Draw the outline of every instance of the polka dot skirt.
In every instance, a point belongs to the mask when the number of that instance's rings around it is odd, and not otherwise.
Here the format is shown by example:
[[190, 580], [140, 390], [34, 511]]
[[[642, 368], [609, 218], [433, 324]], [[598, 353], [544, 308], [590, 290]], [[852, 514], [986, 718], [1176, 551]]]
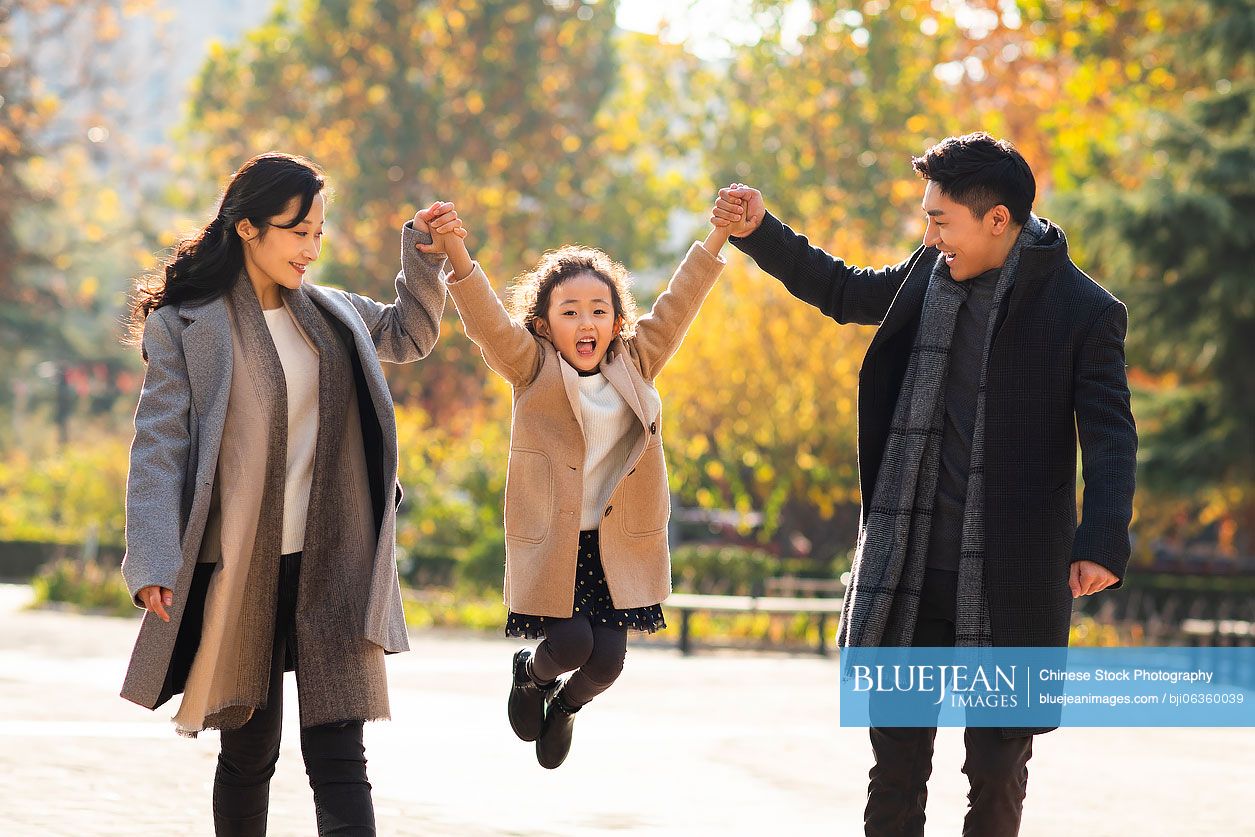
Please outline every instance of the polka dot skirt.
[[[574, 616], [584, 615], [594, 623], [651, 633], [665, 628], [666, 624], [660, 604], [627, 609], [614, 609], [608, 588], [599, 552], [598, 531], [581, 531], [580, 536], [574, 596]], [[535, 639], [544, 637], [546, 617], [515, 613], [510, 611], [504, 633], [508, 636]]]

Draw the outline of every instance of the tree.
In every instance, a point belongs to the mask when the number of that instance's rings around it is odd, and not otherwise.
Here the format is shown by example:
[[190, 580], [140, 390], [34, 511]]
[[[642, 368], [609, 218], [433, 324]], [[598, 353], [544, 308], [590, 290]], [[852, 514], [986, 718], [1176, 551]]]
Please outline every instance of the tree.
[[120, 74], [118, 66], [127, 19], [147, 14], [148, 2], [119, 4], [110, 0], [20, 0], [0, 3], [0, 361], [9, 384], [0, 393], [0, 402], [20, 413], [48, 406], [64, 431], [71, 412], [97, 413], [111, 410], [131, 382], [131, 362], [117, 338], [125, 300], [119, 291], [136, 271], [136, 252], [147, 249], [143, 231], [130, 216], [120, 188], [130, 159], [118, 139], [109, 99]]
[[1220, 546], [1227, 551], [1255, 549], [1255, 378], [1250, 370], [1255, 351], [1255, 284], [1250, 280], [1255, 248], [1248, 221], [1255, 205], [1255, 59], [1248, 48], [1255, 30], [1255, 8], [1249, 4], [1211, 0], [1167, 7], [1176, 24], [1144, 39], [1143, 48], [1154, 53], [1183, 85], [1182, 107], [1149, 113], [1140, 133], [1147, 150], [1119, 163], [1133, 185], [1096, 183], [1081, 191], [1073, 203], [1091, 228], [1090, 258], [1114, 280], [1130, 306], [1129, 360], [1141, 373], [1134, 376], [1141, 432], [1140, 481], [1150, 493], [1176, 507], [1186, 497], [1194, 526], [1217, 523]]
[[670, 482], [682, 505], [740, 511], [747, 533], [752, 515], [761, 514], [758, 536], [789, 554], [802, 552], [825, 562], [853, 546], [859, 520], [855, 401], [858, 365], [873, 330], [859, 327], [839, 327], [814, 309], [793, 298], [773, 279], [764, 276], [742, 258], [735, 258], [711, 294], [680, 349], [659, 378], [668, 443]]
[[[674, 143], [666, 106], [685, 90], [652, 99], [651, 73], [666, 72], [674, 82], [697, 70], [695, 60], [640, 36], [619, 36], [614, 24], [615, 3], [496, 0], [471, 4], [449, 0], [367, 2], [363, 0], [307, 0], [279, 6], [271, 19], [237, 45], [215, 47], [197, 82], [184, 146], [201, 181], [218, 182], [246, 157], [276, 147], [309, 155], [327, 169], [336, 190], [320, 279], [379, 297], [389, 297], [396, 264], [397, 228], [420, 206], [438, 197], [455, 200], [473, 233], [467, 244], [498, 284], [533, 265], [543, 250], [576, 241], [601, 247], [630, 263], [650, 265], [672, 245], [666, 232], [682, 175], [659, 165]], [[483, 375], [477, 354], [463, 341], [442, 341], [432, 359], [391, 376], [400, 398], [416, 396], [439, 419], [474, 401], [477, 389], [465, 384]], [[620, 64], [620, 49], [634, 61]]]

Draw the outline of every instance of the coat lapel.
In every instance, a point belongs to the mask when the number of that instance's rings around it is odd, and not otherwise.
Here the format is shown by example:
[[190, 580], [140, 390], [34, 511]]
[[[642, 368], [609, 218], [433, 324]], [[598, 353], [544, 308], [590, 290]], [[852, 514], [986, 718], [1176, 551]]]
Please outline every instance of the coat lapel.
[[579, 373], [555, 350], [556, 355], [566, 394], [576, 421], [583, 433], [582, 413], [578, 385]]
[[922, 260], [910, 274], [900, 289], [868, 347], [865, 358], [878, 351], [887, 339], [895, 334], [914, 318], [918, 316], [922, 306], [930, 277], [936, 258], [932, 260]]
[[627, 364], [627, 353], [620, 341], [616, 340], [612, 345], [613, 359], [609, 353], [602, 360], [600, 370], [607, 380], [619, 393], [643, 426], [647, 429], [653, 417], [647, 415]]
[[[599, 370], [620, 395], [644, 427], [648, 427], [651, 420], [644, 409], [625, 360], [626, 352], [621, 349], [617, 340], [602, 361]], [[579, 372], [555, 350], [562, 376], [565, 391], [573, 413], [577, 422], [583, 431], [579, 389]]]
[[[358, 312], [340, 295], [314, 284], [306, 284], [301, 287], [321, 308], [346, 326], [352, 332], [356, 351], [359, 357], [365, 359], [376, 355], [375, 344]], [[361, 366], [385, 441], [391, 441], [392, 445], [385, 445], [385, 456], [392, 456], [397, 436], [392, 398], [380, 364], [362, 361]]]
[[1054, 270], [1068, 259], [1068, 248], [1062, 230], [1045, 219], [1041, 219], [1047, 230], [1038, 243], [1026, 245], [1022, 251], [1014, 282], [1009, 292], [1005, 310], [995, 332], [995, 345], [1002, 328], [1008, 323], [1014, 323], [1030, 303], [1038, 298]]
[[179, 315], [188, 322], [181, 336], [192, 397], [198, 416], [210, 424], [210, 438], [220, 439], [222, 426], [226, 414], [232, 374], [232, 337], [228, 311], [225, 297], [219, 297], [208, 301], [180, 306]]

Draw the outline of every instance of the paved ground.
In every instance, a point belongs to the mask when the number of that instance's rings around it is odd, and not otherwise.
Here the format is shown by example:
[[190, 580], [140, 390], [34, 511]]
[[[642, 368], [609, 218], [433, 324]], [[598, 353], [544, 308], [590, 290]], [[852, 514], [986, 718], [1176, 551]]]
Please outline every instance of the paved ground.
[[[368, 726], [367, 746], [381, 835], [858, 835], [870, 752], [865, 730], [838, 728], [834, 662], [813, 657], [710, 653], [685, 659], [663, 648], [632, 650], [621, 682], [580, 716], [572, 756], [553, 773], [537, 767], [530, 747], [513, 738], [503, 713], [512, 641], [416, 633], [413, 652], [389, 658], [394, 722]], [[132, 620], [21, 610], [30, 592], [21, 586], [0, 586], [0, 835], [209, 835], [208, 801], [218, 738], [212, 733], [193, 741], [176, 737], [168, 721], [174, 704], [151, 714], [116, 697], [136, 625]], [[1023, 833], [1026, 837], [1159, 835], [1251, 835], [1250, 771], [1255, 762], [1255, 730], [1075, 730], [1059, 730], [1036, 740]], [[940, 731], [929, 808], [928, 835], [958, 835], [965, 804], [961, 729]], [[312, 835], [312, 805], [291, 723], [272, 792], [271, 835]]]

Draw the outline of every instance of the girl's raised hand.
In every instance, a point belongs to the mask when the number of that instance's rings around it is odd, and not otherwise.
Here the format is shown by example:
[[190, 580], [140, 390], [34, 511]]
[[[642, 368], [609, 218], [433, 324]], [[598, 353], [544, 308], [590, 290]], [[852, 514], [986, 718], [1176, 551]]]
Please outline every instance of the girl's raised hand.
[[732, 225], [741, 221], [744, 213], [744, 202], [737, 198], [731, 197], [724, 199], [722, 192], [711, 212], [710, 220], [712, 227], [702, 246], [712, 254], [718, 256], [722, 248], [727, 241], [733, 229]]

